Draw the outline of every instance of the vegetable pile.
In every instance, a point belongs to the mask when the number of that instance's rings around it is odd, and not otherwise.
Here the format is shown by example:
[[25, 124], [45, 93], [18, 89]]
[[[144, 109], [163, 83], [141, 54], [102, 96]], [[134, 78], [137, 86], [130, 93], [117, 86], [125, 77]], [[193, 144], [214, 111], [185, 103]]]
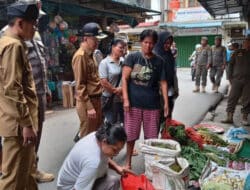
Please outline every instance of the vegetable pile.
[[206, 165], [208, 161], [208, 159], [205, 154], [201, 152], [196, 144], [193, 144], [193, 146], [182, 146], [181, 155], [184, 158], [189, 162], [190, 170], [190, 180], [198, 180], [200, 177], [204, 168]]
[[197, 132], [201, 135], [205, 144], [209, 144], [217, 146], [225, 147], [228, 146], [228, 143], [221, 138], [216, 134], [212, 132], [207, 129], [203, 128], [199, 128]]
[[163, 148], [172, 150], [176, 150], [176, 147], [172, 145], [164, 143], [156, 142], [152, 142], [151, 145], [152, 146], [160, 148]]

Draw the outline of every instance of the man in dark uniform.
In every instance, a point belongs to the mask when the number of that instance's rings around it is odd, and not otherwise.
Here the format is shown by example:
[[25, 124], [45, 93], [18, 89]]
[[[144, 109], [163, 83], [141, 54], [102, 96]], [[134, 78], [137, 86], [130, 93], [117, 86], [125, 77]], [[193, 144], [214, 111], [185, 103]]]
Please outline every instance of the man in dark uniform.
[[210, 79], [213, 85], [212, 90], [216, 93], [218, 93], [218, 89], [220, 85], [223, 74], [226, 64], [226, 49], [225, 47], [221, 45], [221, 40], [222, 40], [220, 36], [216, 36], [215, 39], [215, 45], [213, 45], [211, 49], [212, 51], [212, 63], [210, 71]]
[[248, 119], [248, 115], [250, 112], [250, 61], [249, 63], [250, 57], [250, 36], [247, 36], [243, 43], [243, 49], [236, 50], [232, 55], [228, 70], [229, 80], [232, 86], [231, 89], [228, 100], [227, 109], [226, 108], [227, 114], [227, 118], [221, 122], [226, 123], [233, 123], [233, 116], [235, 109], [236, 106], [240, 97], [242, 96], [242, 106], [243, 104], [242, 111], [243, 116], [242, 119], [242, 124], [246, 126], [250, 125], [249, 124]]
[[37, 20], [39, 12], [37, 5], [18, 2], [10, 5], [7, 9], [8, 20], [9, 20], [8, 28], [4, 35], [0, 40], [0, 136], [4, 137], [3, 146], [2, 176], [0, 182], [0, 190], [36, 190], [38, 189], [36, 181], [33, 174], [33, 165], [35, 156], [36, 133], [38, 124], [37, 117], [38, 104], [35, 90], [35, 86], [30, 65], [27, 58], [24, 40], [30, 40], [33, 38], [36, 28]]
[[200, 92], [200, 80], [202, 77], [202, 92], [204, 93], [207, 91], [205, 90], [207, 83], [207, 72], [211, 64], [211, 49], [209, 45], [208, 44], [208, 38], [206, 37], [202, 37], [201, 40], [201, 47], [196, 50], [195, 64], [196, 70], [196, 76], [195, 89], [192, 91], [195, 93]]

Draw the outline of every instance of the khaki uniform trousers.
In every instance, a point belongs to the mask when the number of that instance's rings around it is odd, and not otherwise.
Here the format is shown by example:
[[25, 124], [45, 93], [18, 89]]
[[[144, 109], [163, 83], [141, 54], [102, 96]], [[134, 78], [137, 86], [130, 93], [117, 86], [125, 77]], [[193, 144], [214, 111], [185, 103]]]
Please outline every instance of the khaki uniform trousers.
[[197, 65], [196, 68], [196, 86], [200, 86], [200, 80], [202, 77], [202, 86], [203, 86], [205, 87], [207, 83], [207, 66], [205, 65]]
[[219, 87], [220, 85], [224, 70], [223, 71], [222, 66], [215, 66], [211, 68], [210, 71], [210, 79], [212, 83]]
[[102, 118], [101, 103], [101, 97], [96, 97], [94, 98], [90, 98], [92, 104], [96, 112], [96, 117], [97, 118], [93, 119], [88, 118], [87, 111], [87, 107], [85, 103], [86, 102], [78, 101], [76, 103], [76, 107], [77, 111], [80, 121], [80, 126], [79, 133], [81, 138], [94, 131], [95, 131], [101, 126], [102, 122]]
[[249, 114], [250, 112], [250, 79], [246, 80], [242, 80], [234, 79], [232, 81], [231, 90], [228, 98], [228, 102], [226, 111], [229, 113], [234, 113], [236, 106], [240, 97], [242, 97], [242, 110], [241, 110], [243, 114]]
[[3, 151], [2, 170], [2, 176], [0, 180], [0, 190], [38, 190], [38, 188], [34, 174], [35, 173], [33, 164], [35, 160], [35, 146], [33, 145], [29, 145], [26, 147], [23, 146], [23, 139], [21, 135], [14, 137], [4, 137], [3, 146], [2, 153]]

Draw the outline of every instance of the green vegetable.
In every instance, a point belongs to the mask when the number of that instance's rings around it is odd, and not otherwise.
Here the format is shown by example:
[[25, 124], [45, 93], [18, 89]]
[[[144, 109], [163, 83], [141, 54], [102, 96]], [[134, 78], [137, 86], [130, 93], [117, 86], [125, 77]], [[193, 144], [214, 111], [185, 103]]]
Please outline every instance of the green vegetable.
[[216, 134], [212, 132], [205, 128], [199, 128], [198, 131], [198, 133], [202, 136], [204, 141], [208, 144], [211, 144], [224, 147], [228, 146], [228, 143], [221, 138]]
[[190, 180], [198, 180], [200, 177], [205, 166], [206, 166], [208, 159], [205, 154], [200, 151], [197, 145], [195, 146], [182, 146], [181, 155], [183, 157], [189, 162], [190, 168]]
[[181, 166], [177, 163], [174, 163], [168, 167], [171, 167], [169, 168], [178, 173], [182, 170]]
[[225, 162], [226, 160], [237, 161], [241, 159], [235, 154], [232, 154], [226, 151], [220, 150], [217, 148], [213, 146], [205, 146], [203, 150], [204, 152], [209, 153], [213, 153], [219, 157], [224, 158]]
[[187, 145], [188, 139], [188, 138], [185, 132], [185, 127], [183, 126], [172, 126], [168, 128], [168, 133], [169, 131], [170, 136], [180, 143], [182, 145]]
[[163, 148], [167, 149], [176, 150], [175, 146], [169, 144], [157, 142], [153, 142], [152, 141], [151, 146], [159, 147], [157, 148]]
[[226, 161], [224, 158], [220, 158], [219, 156], [214, 153], [206, 153], [206, 156], [211, 160], [218, 164], [220, 166], [224, 166], [225, 167], [227, 162]]

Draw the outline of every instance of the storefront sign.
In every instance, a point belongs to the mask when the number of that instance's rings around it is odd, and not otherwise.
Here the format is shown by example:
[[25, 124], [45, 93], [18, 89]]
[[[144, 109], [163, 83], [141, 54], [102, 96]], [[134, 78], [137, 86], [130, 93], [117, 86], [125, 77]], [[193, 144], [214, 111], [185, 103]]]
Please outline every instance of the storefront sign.
[[176, 22], [194, 21], [209, 20], [213, 19], [212, 18], [208, 12], [202, 7], [197, 7], [193, 8], [181, 8], [176, 11], [175, 14], [173, 21]]
[[174, 35], [179, 36], [188, 36], [203, 35], [215, 35], [219, 34], [219, 31], [217, 27], [214, 27], [210, 28], [193, 28], [179, 29], [176, 31]]

